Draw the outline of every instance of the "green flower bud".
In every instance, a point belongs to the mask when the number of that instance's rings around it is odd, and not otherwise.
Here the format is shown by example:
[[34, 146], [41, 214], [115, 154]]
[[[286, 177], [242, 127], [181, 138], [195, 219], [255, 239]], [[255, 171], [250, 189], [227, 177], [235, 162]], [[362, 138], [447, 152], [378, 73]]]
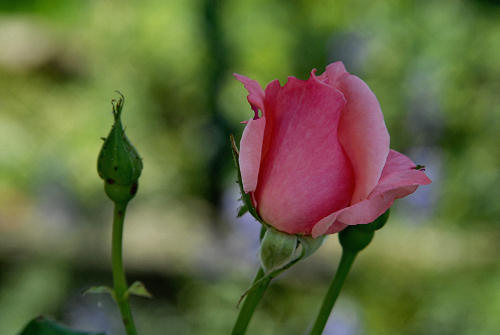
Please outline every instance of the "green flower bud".
[[261, 241], [260, 254], [261, 265], [265, 272], [268, 273], [281, 268], [288, 264], [293, 260], [298, 240], [296, 235], [291, 235], [280, 232], [270, 227], [266, 231]]
[[390, 213], [390, 208], [380, 216], [374, 221], [369, 224], [372, 225], [373, 229], [378, 230], [382, 228], [386, 223], [388, 220]]
[[365, 248], [371, 241], [374, 235], [375, 231], [380, 229], [384, 226], [388, 219], [390, 213], [390, 209], [389, 209], [372, 222], [368, 224], [362, 224], [350, 226], [339, 232], [339, 240], [343, 248], [350, 251], [354, 252], [358, 252]]
[[125, 203], [129, 201], [134, 197], [137, 192], [138, 188], [138, 182], [133, 183], [129, 185], [112, 184], [108, 181], [105, 181], [104, 188], [105, 192], [112, 201], [119, 203]]
[[370, 226], [363, 224], [349, 226], [340, 232], [338, 234], [339, 240], [344, 250], [350, 251], [356, 253], [360, 251], [366, 247], [371, 241], [374, 235], [374, 230]]
[[119, 91], [120, 97], [117, 101], [112, 100], [114, 123], [110, 132], [105, 140], [98, 157], [97, 168], [99, 176], [105, 181], [105, 191], [109, 198], [115, 202], [127, 202], [135, 196], [138, 186], [138, 180], [141, 174], [143, 166], [142, 160], [134, 147], [130, 142], [125, 134], [121, 120], [121, 114], [124, 102], [124, 97]]

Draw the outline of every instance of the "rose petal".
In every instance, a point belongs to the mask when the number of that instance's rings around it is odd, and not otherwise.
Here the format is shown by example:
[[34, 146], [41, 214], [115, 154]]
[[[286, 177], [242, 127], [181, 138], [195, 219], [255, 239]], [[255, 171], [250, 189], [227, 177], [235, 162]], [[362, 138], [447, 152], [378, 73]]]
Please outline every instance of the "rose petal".
[[404, 197], [414, 192], [419, 185], [426, 185], [431, 183], [431, 180], [427, 177], [423, 171], [413, 169], [415, 165], [408, 157], [396, 151], [391, 150], [388, 156], [387, 162], [383, 170], [379, 183], [366, 200], [360, 202], [351, 206], [330, 214], [318, 222], [313, 228], [312, 233], [313, 237], [331, 233], [338, 231], [338, 224], [352, 225], [369, 223], [373, 221], [391, 207], [395, 199]]
[[[249, 93], [247, 97], [248, 102], [251, 104], [253, 110], [257, 113], [256, 109], [260, 109], [264, 114], [264, 92], [259, 83], [255, 80], [250, 79], [242, 75], [234, 73], [234, 77], [242, 83]], [[258, 114], [256, 116], [258, 117]]]
[[347, 225], [340, 223], [336, 219], [341, 210], [340, 211], [336, 211], [323, 218], [316, 223], [313, 227], [311, 234], [313, 238], [317, 238], [317, 237], [328, 233], [331, 234], [343, 230]]
[[257, 187], [258, 177], [261, 159], [262, 146], [266, 121], [264, 117], [255, 120], [251, 119], [247, 123], [242, 135], [240, 143], [240, 148], [239, 161], [242, 180], [244, 190], [246, 193], [254, 191]]
[[382, 193], [378, 193], [366, 200], [360, 202], [343, 210], [337, 217], [338, 221], [348, 225], [366, 224], [371, 222], [384, 213], [387, 209], [391, 207], [395, 199], [404, 197], [416, 191], [418, 185], [412, 186], [402, 186], [388, 190]]
[[266, 125], [260, 174], [255, 195], [258, 202], [258, 211], [264, 220], [280, 230], [291, 234], [302, 233], [310, 234], [313, 224], [326, 215], [349, 204], [354, 184], [350, 163], [338, 141], [337, 129], [341, 111], [345, 103], [342, 93], [332, 87], [319, 82], [313, 75], [309, 80], [304, 81], [291, 77], [285, 86], [281, 87], [277, 81], [270, 83], [265, 91]]
[[319, 79], [327, 84], [331, 86], [336, 87], [339, 80], [344, 76], [349, 74], [346, 70], [344, 65], [341, 61], [337, 61], [327, 66], [325, 71], [322, 75], [318, 76], [318, 80]]
[[[338, 82], [338, 88], [343, 92], [346, 97], [347, 103], [342, 114], [339, 126], [339, 139], [353, 167], [356, 183], [352, 197], [351, 205], [367, 198], [370, 193], [374, 189], [378, 182], [389, 152], [389, 136], [379, 104], [375, 96], [368, 86], [360, 79], [353, 75], [341, 76]], [[341, 70], [337, 70], [332, 76], [336, 76]]]
[[345, 229], [345, 228], [349, 226], [338, 221], [335, 221], [329, 228], [327, 234], [332, 234], [337, 233]]

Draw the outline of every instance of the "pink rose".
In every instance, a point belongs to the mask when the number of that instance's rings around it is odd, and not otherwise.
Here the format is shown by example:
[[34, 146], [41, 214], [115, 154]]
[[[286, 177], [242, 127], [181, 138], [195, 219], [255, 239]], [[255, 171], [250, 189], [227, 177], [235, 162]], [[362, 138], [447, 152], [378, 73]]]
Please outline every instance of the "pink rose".
[[314, 69], [309, 79], [305, 81], [290, 77], [283, 87], [277, 79], [269, 83], [264, 91], [256, 81], [237, 74], [236, 78], [243, 83], [249, 94], [247, 98], [256, 115], [247, 122], [241, 139], [239, 160], [244, 191], [251, 194], [253, 204], [263, 220], [277, 229], [286, 233], [311, 235], [315, 237], [340, 231], [348, 225], [366, 224], [374, 220], [390, 208], [395, 199], [414, 193], [418, 186], [431, 183], [430, 179], [406, 156], [389, 148], [389, 136], [378, 101], [368, 86], [359, 78], [347, 72], [341, 61], [329, 65], [322, 75], [316, 77]]

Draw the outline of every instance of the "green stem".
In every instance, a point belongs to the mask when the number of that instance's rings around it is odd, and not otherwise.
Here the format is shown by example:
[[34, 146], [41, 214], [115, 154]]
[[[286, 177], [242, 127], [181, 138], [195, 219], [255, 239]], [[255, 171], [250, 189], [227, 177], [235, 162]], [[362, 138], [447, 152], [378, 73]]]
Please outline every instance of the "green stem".
[[122, 257], [122, 247], [123, 227], [127, 203], [115, 203], [113, 221], [112, 244], [112, 266], [114, 290], [116, 300], [118, 304], [127, 335], [137, 335], [137, 332], [134, 323], [128, 298], [129, 297], [125, 294], [128, 288], [124, 271]]
[[341, 290], [344, 282], [358, 252], [349, 251], [344, 249], [335, 275], [326, 295], [325, 296], [320, 310], [318, 314], [310, 335], [321, 335]]
[[[265, 292], [271, 281], [271, 277], [269, 277], [261, 281], [261, 283], [251, 289], [248, 293], [243, 303], [232, 331], [231, 335], [245, 335], [248, 325], [257, 306]], [[264, 277], [264, 272], [262, 268], [260, 268], [256, 275], [254, 279], [253, 284], [255, 283], [263, 277]]]

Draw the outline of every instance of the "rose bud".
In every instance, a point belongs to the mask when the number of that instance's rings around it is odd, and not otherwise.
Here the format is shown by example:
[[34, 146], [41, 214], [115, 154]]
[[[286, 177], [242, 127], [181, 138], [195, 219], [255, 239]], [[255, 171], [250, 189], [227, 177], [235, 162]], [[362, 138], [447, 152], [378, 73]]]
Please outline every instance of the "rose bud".
[[282, 233], [272, 228], [268, 228], [263, 236], [259, 252], [259, 256], [264, 272], [267, 273], [277, 270], [284, 267], [292, 261], [297, 247], [298, 241], [297, 236]]
[[105, 181], [105, 191], [109, 198], [115, 202], [122, 203], [127, 202], [135, 196], [138, 186], [138, 180], [141, 174], [143, 166], [142, 160], [134, 147], [125, 134], [121, 120], [121, 114], [124, 102], [124, 98], [122, 94], [117, 101], [112, 100], [114, 123], [110, 132], [105, 140], [98, 157], [97, 168], [99, 176]]
[[374, 221], [391, 207], [395, 199], [404, 197], [414, 192], [418, 186], [432, 183], [426, 174], [404, 155], [389, 148], [389, 136], [377, 98], [366, 84], [359, 78], [348, 73], [340, 61], [329, 65], [322, 75], [316, 77], [314, 69], [308, 80], [300, 80], [291, 76], [285, 85], [281, 86], [278, 80], [271, 81], [264, 91], [256, 81], [237, 74], [235, 76], [249, 92], [247, 99], [255, 115], [247, 121], [240, 143], [239, 164], [244, 192], [249, 194], [258, 216], [267, 224], [284, 233], [319, 236], [338, 232], [351, 225], [367, 224]]

